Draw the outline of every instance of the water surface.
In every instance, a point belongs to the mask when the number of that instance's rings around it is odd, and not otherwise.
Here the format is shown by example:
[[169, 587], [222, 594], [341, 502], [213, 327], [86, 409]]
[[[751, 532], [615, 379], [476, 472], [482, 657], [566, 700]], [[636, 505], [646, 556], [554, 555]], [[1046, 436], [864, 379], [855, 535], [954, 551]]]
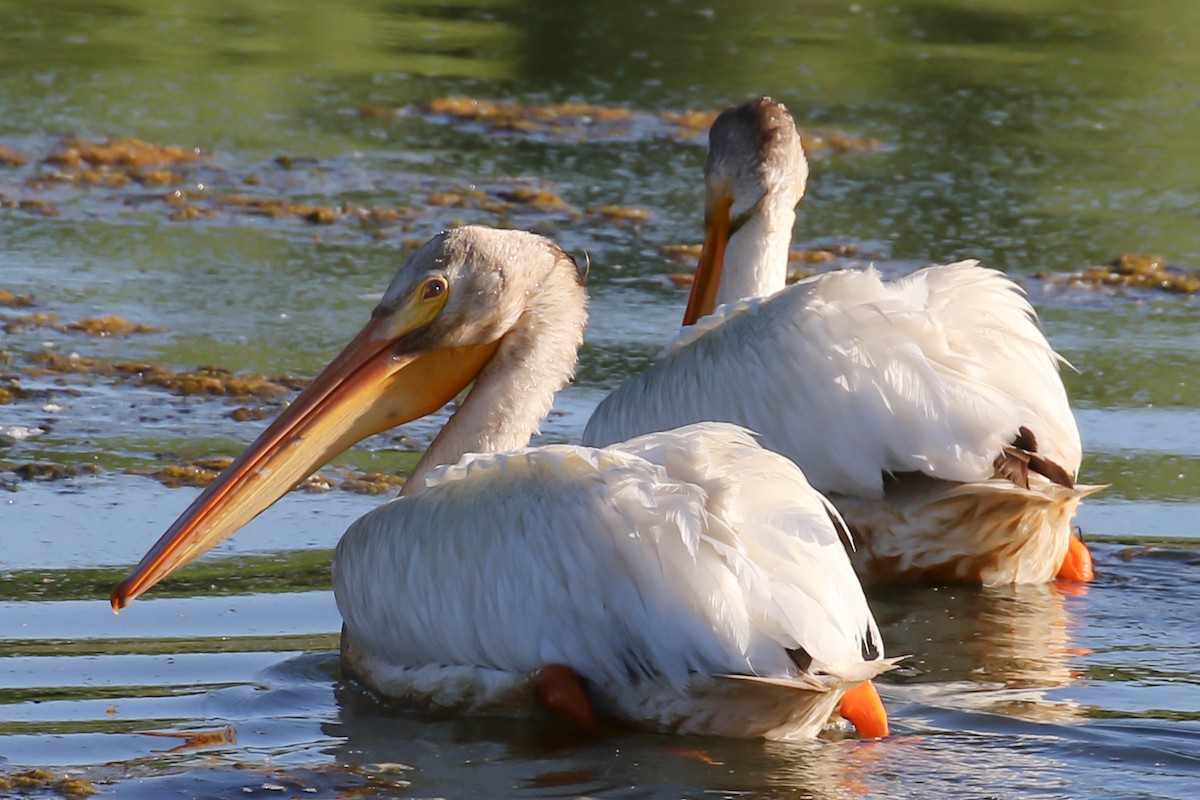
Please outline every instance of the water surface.
[[[0, 4], [0, 144], [29, 161], [0, 168], [0, 290], [34, 297], [30, 308], [0, 307], [0, 385], [21, 387], [0, 414], [0, 772], [10, 777], [34, 768], [83, 777], [110, 796], [310, 796], [1193, 797], [1200, 778], [1200, 541], [1200, 317], [1192, 295], [1071, 285], [1048, 279], [1133, 253], [1156, 253], [1183, 270], [1200, 268], [1200, 8], [1188, 0], [1165, 0], [1151, 9], [1125, 2], [731, 2], [524, 2], [227, 4], [129, 1]], [[412, 243], [458, 221], [536, 228], [591, 264], [592, 319], [576, 382], [563, 393], [540, 441], [573, 441], [602, 394], [653, 359], [676, 327], [686, 297], [665, 276], [689, 268], [662, 255], [661, 247], [699, 241], [703, 139], [650, 125], [573, 135], [497, 131], [421, 111], [425, 103], [448, 94], [531, 104], [587, 102], [644, 113], [711, 110], [766, 92], [788, 103], [802, 127], [836, 129], [884, 143], [873, 153], [815, 154], [796, 245], [854, 245], [860, 254], [834, 265], [874, 264], [891, 276], [931, 261], [976, 257], [1013, 274], [1029, 292], [1052, 340], [1076, 369], [1065, 374], [1088, 450], [1081, 480], [1109, 484], [1077, 517], [1098, 556], [1098, 581], [1087, 587], [917, 588], [880, 592], [872, 599], [890, 652], [913, 657], [881, 685], [895, 724], [891, 739], [790, 745], [622, 734], [594, 740], [534, 722], [431, 719], [388, 711], [340, 681], [328, 561], [341, 530], [381, 499], [342, 491], [292, 494], [209, 557], [114, 618], [106, 591], [198, 492], [131, 473], [194, 457], [236, 454], [266, 422], [229, 415], [283, 401], [178, 395], [108, 374], [31, 370], [44, 353], [189, 370], [204, 364], [269, 376], [311, 377], [358, 327]], [[41, 162], [67, 139], [137, 138], [201, 153], [179, 183], [88, 184]], [[172, 221], [172, 191], [200, 205], [219, 195], [282, 199], [339, 210], [331, 225], [222, 208], [210, 216]], [[395, 471], [436, 431], [437, 419], [371, 439], [341, 460], [347, 469]], [[476, 191], [493, 200], [520, 189], [548, 189], [570, 209], [433, 205], [438, 193]], [[57, 314], [59, 324], [115, 314], [165, 332], [103, 337], [13, 320], [32, 313]], [[18, 470], [29, 463], [65, 465], [76, 477], [33, 481]], [[607, 204], [650, 211], [640, 223], [603, 216]], [[364, 218], [358, 208], [409, 209], [385, 222]], [[4, 792], [54, 795], [46, 786]]]

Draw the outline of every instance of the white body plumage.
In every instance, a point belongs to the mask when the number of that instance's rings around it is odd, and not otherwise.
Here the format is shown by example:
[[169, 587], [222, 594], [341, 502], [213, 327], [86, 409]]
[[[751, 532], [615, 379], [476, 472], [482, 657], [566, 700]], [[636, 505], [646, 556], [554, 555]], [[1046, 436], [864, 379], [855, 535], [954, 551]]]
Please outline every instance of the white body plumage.
[[522, 450], [573, 370], [586, 318], [584, 290], [574, 262], [550, 241], [530, 233], [466, 227], [438, 234], [399, 271], [365, 326], [330, 364], [188, 508], [111, 595], [115, 610], [235, 531], [322, 464], [366, 436], [437, 410], [473, 381], [473, 386], [415, 468], [400, 497], [356, 522], [339, 543], [334, 566], [334, 592], [344, 619], [344, 674], [403, 704], [466, 713], [527, 713], [542, 708], [591, 729], [596, 712], [654, 729], [740, 736], [808, 737], [826, 722], [835, 704], [863, 735], [886, 736], [886, 713], [871, 686], [845, 691], [887, 669], [876, 626], [838, 536], [834, 512], [791, 462], [762, 448], [741, 428], [709, 423], [600, 450], [565, 446]]
[[859, 570], [870, 577], [979, 579], [986, 583], [1049, 580], [1066, 554], [1071, 514], [1088, 489], [1059, 486], [1031, 472], [1029, 489], [995, 478], [995, 462], [1022, 426], [1036, 433], [1040, 455], [1075, 476], [1081, 461], [1080, 436], [1057, 368], [1061, 360], [1046, 340], [1022, 291], [1002, 274], [969, 261], [925, 268], [888, 283], [874, 269], [830, 273], [805, 280], [767, 297], [730, 303], [683, 332], [654, 366], [617, 389], [599, 405], [584, 434], [584, 444], [597, 445], [700, 420], [718, 420], [742, 424], [760, 434], [763, 445], [796, 461], [816, 488], [830, 495], [855, 532]]
[[496, 455], [472, 455], [430, 474], [420, 491], [387, 504], [356, 521], [339, 544], [334, 567], [335, 594], [345, 622], [344, 661], [356, 678], [384, 695], [429, 708], [523, 714], [535, 710], [527, 681], [544, 663], [565, 663], [582, 677], [598, 712], [659, 730], [779, 738], [810, 738], [825, 722], [844, 690], [887, 669], [876, 628], [826, 502], [788, 460], [763, 450], [740, 428], [709, 423], [643, 437], [604, 449], [552, 446]]

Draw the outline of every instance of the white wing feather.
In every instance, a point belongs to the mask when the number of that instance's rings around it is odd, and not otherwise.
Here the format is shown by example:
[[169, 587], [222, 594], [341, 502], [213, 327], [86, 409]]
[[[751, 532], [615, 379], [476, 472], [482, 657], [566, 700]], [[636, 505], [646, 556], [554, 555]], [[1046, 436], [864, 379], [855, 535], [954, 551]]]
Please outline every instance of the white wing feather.
[[393, 501], [356, 521], [339, 544], [334, 566], [335, 597], [347, 626], [364, 647], [396, 665], [463, 664], [527, 673], [549, 663], [563, 663], [600, 685], [651, 677], [682, 688], [692, 673], [788, 676], [798, 672], [784, 649], [802, 647], [813, 657], [812, 670], [850, 670], [863, 663], [864, 639], [881, 651], [879, 633], [824, 502], [789, 461], [760, 448], [746, 431], [727, 425], [707, 424], [645, 437], [607, 450], [557, 445], [496, 455], [473, 455], [431, 474], [423, 491]]
[[968, 261], [921, 269], [897, 281], [884, 282], [875, 270], [834, 272], [797, 283], [768, 298], [731, 304], [682, 334], [653, 367], [625, 384], [603, 401], [586, 427], [584, 444], [597, 445], [705, 419], [742, 424], [760, 434], [763, 445], [795, 460], [820, 491], [871, 497], [881, 496], [884, 472], [920, 471], [940, 479], [965, 482], [987, 480], [993, 473], [993, 461], [1024, 424], [1037, 435], [1040, 454], [1076, 473], [1082, 456], [1079, 435], [1058, 370], [1061, 360], [1040, 332], [1035, 313], [1019, 288], [999, 272]]

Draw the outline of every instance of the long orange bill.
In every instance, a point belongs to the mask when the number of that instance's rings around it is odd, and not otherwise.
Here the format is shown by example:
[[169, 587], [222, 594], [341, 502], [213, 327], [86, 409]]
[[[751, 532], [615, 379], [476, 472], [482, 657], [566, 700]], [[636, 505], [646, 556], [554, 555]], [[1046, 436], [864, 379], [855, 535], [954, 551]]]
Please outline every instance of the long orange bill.
[[868, 681], [847, 691], [841, 701], [838, 710], [842, 717], [849, 721], [862, 738], [881, 738], [889, 735], [888, 716], [873, 682]]
[[413, 353], [403, 352], [404, 336], [426, 325], [441, 309], [413, 297], [404, 307], [390, 314], [376, 316], [269, 427], [208, 486], [175, 522], [111, 594], [111, 605], [116, 612], [161, 580], [223, 541], [321, 466], [363, 438], [435, 411], [464, 389], [494, 354], [497, 344], [423, 350]]
[[684, 326], [692, 325], [699, 319], [713, 311], [723, 269], [725, 249], [730, 236], [730, 213], [732, 198], [723, 196], [705, 215], [705, 240], [693, 283], [683, 322]]

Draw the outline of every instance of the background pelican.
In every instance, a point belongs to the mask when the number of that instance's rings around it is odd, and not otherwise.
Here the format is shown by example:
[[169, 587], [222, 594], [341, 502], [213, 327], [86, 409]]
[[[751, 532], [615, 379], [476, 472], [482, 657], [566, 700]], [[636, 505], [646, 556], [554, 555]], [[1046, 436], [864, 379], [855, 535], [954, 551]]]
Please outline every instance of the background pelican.
[[1071, 534], [1070, 521], [1081, 499], [1096, 488], [1074, 486], [1083, 450], [1058, 369], [1060, 359], [1042, 334], [1034, 311], [1019, 288], [1000, 273], [970, 261], [924, 268], [896, 281], [884, 282], [875, 270], [831, 272], [785, 288], [787, 256], [797, 206], [809, 172], [795, 123], [783, 105], [764, 98], [723, 111], [712, 127], [706, 172], [705, 243], [683, 323], [690, 326], [720, 303], [729, 304], [683, 333], [654, 367], [627, 382], [601, 403], [585, 430], [584, 444], [599, 445], [700, 420], [732, 421], [760, 433], [763, 445], [796, 461], [816, 488], [830, 495], [856, 535], [855, 565], [864, 576], [876, 579], [968, 580], [991, 584], [1044, 581], [1056, 576], [1090, 580], [1092, 560], [1085, 546]]
[[423, 456], [400, 497], [356, 521], [338, 544], [333, 589], [344, 620], [342, 661], [347, 672], [374, 691], [410, 704], [468, 713], [524, 713], [541, 703], [590, 728], [592, 708], [610, 717], [665, 731], [796, 738], [815, 735], [847, 688], [862, 683], [867, 710], [842, 709], [867, 736], [886, 733], [886, 718], [867, 680], [887, 669], [876, 626], [843, 548], [832, 509], [788, 460], [764, 450], [743, 429], [708, 423], [600, 449], [560, 446], [521, 450], [572, 373], [586, 318], [584, 292], [574, 262], [548, 240], [528, 233], [467, 227], [440, 234], [415, 253], [393, 280], [368, 324], [299, 397], [178, 519], [111, 597], [116, 610], [232, 533], [326, 461], [364, 437], [439, 409], [474, 378], [475, 386]]

